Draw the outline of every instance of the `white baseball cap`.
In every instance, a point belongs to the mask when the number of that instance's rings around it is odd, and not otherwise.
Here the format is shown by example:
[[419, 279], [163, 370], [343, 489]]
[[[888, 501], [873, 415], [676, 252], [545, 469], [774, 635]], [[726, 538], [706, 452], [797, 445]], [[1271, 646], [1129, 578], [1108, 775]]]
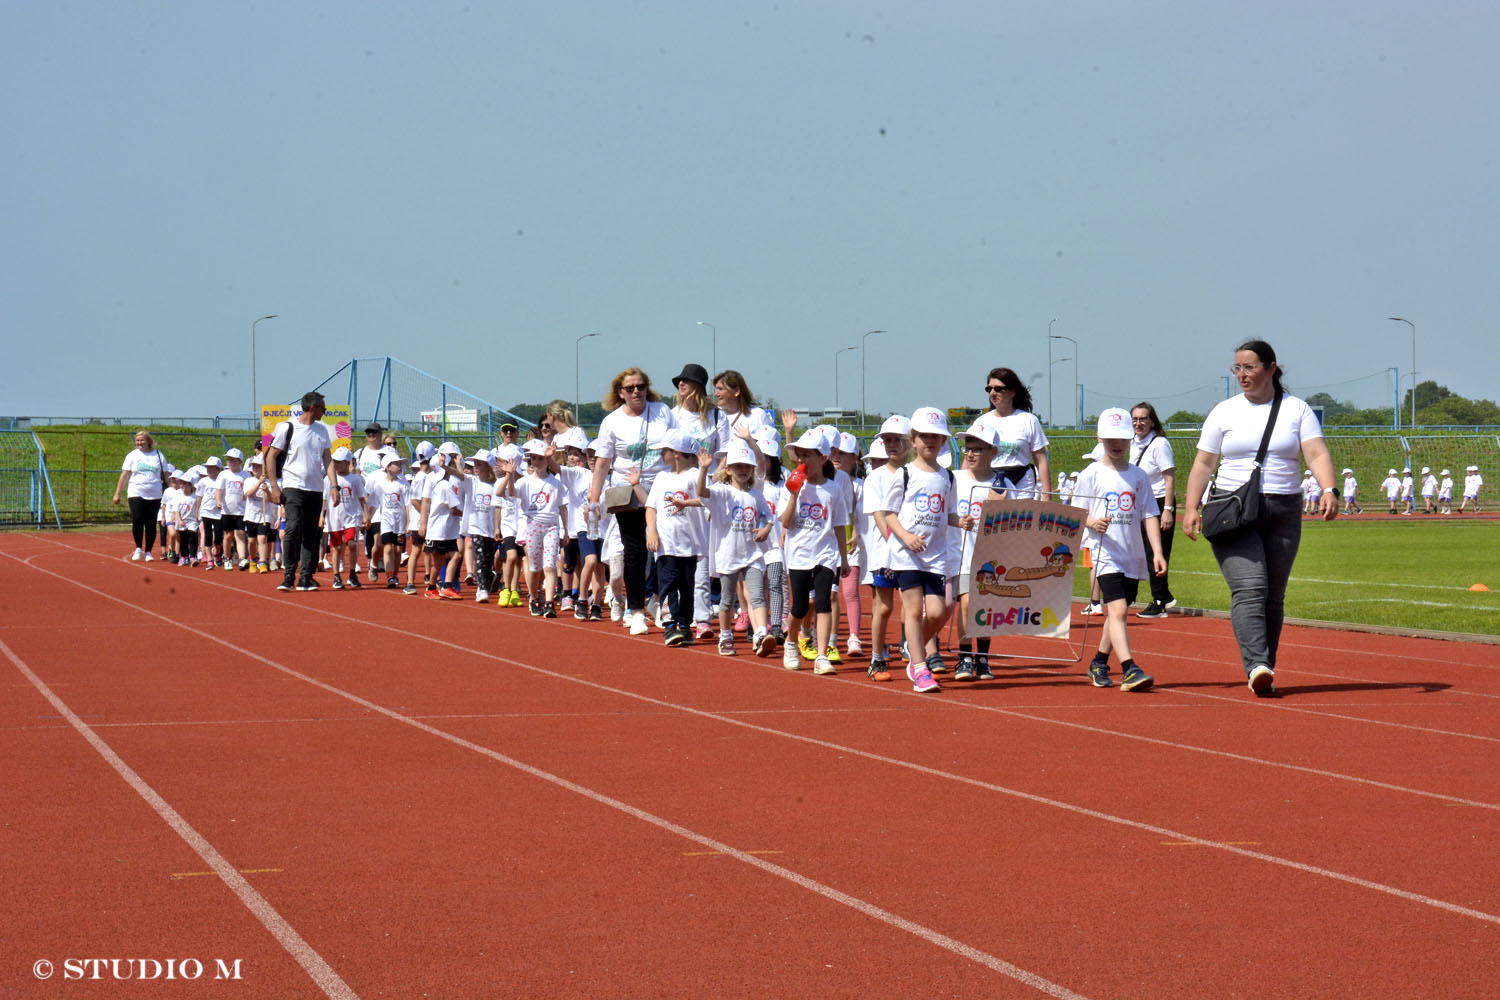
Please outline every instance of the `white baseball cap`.
[[243, 460], [243, 452], [237, 448], [232, 448], [225, 452], [225, 459], [236, 459]]
[[581, 450], [585, 449], [588, 443], [587, 436], [581, 427], [574, 426], [555, 436], [554, 443], [561, 448], [577, 448]]
[[666, 433], [663, 443], [663, 447], [678, 453], [692, 456], [696, 456], [702, 445], [688, 432], [680, 428], [673, 428]]
[[793, 445], [793, 447], [814, 451], [826, 457], [830, 451], [828, 439], [815, 428], [803, 433]]
[[352, 452], [346, 447], [342, 446], [332, 452], [331, 457], [334, 461], [344, 461], [352, 458]]
[[1129, 412], [1122, 408], [1116, 407], [1110, 407], [1102, 411], [1098, 417], [1096, 436], [1101, 439], [1129, 440], [1134, 438], [1134, 433]]
[[1425, 475], [1430, 473], [1430, 467], [1424, 466], [1421, 469], [1421, 474]]
[[587, 451], [597, 451], [598, 439], [594, 438], [587, 441], [584, 450]]
[[386, 449], [381, 452], [379, 458], [382, 467], [388, 466], [394, 463], [400, 464], [405, 461], [397, 451], [390, 449]]
[[757, 446], [762, 453], [769, 457], [776, 457], [780, 451], [780, 445], [774, 436], [756, 436], [754, 439]]
[[257, 466], [263, 466], [264, 462], [261, 456], [259, 454], [252, 456], [248, 463], [248, 465], [252, 467]]
[[946, 416], [944, 412], [934, 407], [922, 407], [914, 411], [910, 420], [910, 430], [914, 433], [938, 434], [947, 437], [951, 437], [948, 427]]
[[889, 417], [883, 422], [879, 430], [879, 435], [894, 434], [904, 437], [910, 434], [912, 429], [910, 421], [904, 416], [897, 414]]
[[210, 456], [203, 462], [204, 466], [222, 467], [222, 463], [217, 456]]
[[547, 445], [543, 440], [536, 438], [527, 442], [524, 447], [524, 454], [529, 456], [533, 455], [538, 456], [545, 456]]
[[988, 448], [999, 448], [999, 435], [997, 429], [985, 422], [975, 422], [960, 435], [965, 438], [973, 438], [983, 442]]
[[1347, 467], [1342, 470], [1342, 474], [1347, 475], [1353, 475], [1353, 469]]
[[415, 450], [415, 454], [418, 461], [431, 459], [436, 452], [434, 445], [429, 441], [424, 440], [418, 443]]
[[1388, 470], [1388, 476], [1393, 476], [1397, 475], [1397, 470], [1393, 468]]
[[843, 452], [858, 455], [860, 451], [858, 440], [852, 433], [846, 432], [840, 432], [834, 447]]
[[472, 461], [477, 464], [482, 462], [488, 464], [491, 460], [491, 453], [486, 449], [479, 449], [472, 457]]
[[498, 452], [503, 461], [515, 462], [520, 460], [524, 453], [522, 448], [518, 445], [514, 443], [508, 443], [499, 448]]
[[457, 444], [451, 441], [447, 441], [438, 447], [439, 453], [458, 456], [462, 454], [461, 450]]
[[730, 440], [727, 451], [726, 464], [755, 465], [757, 460], [750, 444], [741, 438], [736, 437]]
[[1440, 475], [1444, 476], [1448, 476], [1451, 474], [1449, 468], [1445, 468], [1441, 470]]
[[882, 439], [877, 436], [871, 443], [868, 451], [865, 455], [863, 460], [867, 463], [873, 460], [884, 460], [889, 458], [888, 452]]

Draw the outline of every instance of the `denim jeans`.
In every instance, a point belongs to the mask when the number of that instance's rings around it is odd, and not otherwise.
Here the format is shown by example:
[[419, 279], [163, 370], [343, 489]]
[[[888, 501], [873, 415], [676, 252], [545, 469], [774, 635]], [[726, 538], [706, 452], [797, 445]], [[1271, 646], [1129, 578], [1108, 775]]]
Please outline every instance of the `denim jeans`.
[[1274, 668], [1284, 616], [1284, 596], [1299, 545], [1302, 523], [1301, 494], [1285, 495], [1262, 495], [1260, 513], [1255, 523], [1230, 536], [1209, 542], [1231, 593], [1231, 620], [1246, 674], [1258, 663]]

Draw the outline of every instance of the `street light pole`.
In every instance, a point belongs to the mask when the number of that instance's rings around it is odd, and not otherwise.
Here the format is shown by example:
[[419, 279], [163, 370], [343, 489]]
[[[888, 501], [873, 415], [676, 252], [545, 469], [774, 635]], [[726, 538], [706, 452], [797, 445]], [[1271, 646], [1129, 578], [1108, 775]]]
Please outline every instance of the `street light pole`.
[[698, 321], [698, 325], [705, 325], [710, 327], [712, 334], [712, 349], [711, 362], [712, 368], [710, 374], [711, 379], [718, 371], [716, 357], [716, 328], [714, 324], [703, 321]]
[[252, 322], [252, 392], [251, 427], [255, 428], [259, 423], [259, 403], [257, 379], [256, 327], [260, 321], [278, 318], [277, 314], [271, 314], [261, 317]]
[[866, 399], [866, 341], [869, 336], [886, 332], [885, 330], [872, 330], [867, 332], [862, 336], [860, 345], [861, 351], [861, 432], [867, 420]]
[[580, 385], [579, 376], [581, 340], [599, 336], [598, 332], [583, 335], [575, 339], [575, 394], [574, 419], [581, 426]]
[[836, 351], [835, 358], [835, 408], [840, 409], [839, 396], [839, 357], [844, 353], [851, 350], [859, 349], [859, 345], [852, 345]]
[[1412, 377], [1411, 427], [1416, 428], [1416, 388], [1417, 384], [1416, 377], [1417, 372], [1416, 357], [1416, 331], [1415, 324], [1411, 321], [1401, 317], [1388, 317], [1389, 320], [1406, 323], [1411, 327], [1412, 343], [1412, 365], [1411, 369]]
[[[1073, 396], [1078, 396], [1078, 388], [1077, 359], [1079, 352], [1079, 346], [1077, 341], [1073, 338], [1062, 335], [1053, 335], [1049, 334], [1049, 358], [1050, 356], [1050, 341], [1059, 339], [1065, 340], [1071, 343], [1074, 348], [1074, 354], [1073, 359], [1074, 363]], [[1079, 407], [1078, 422], [1075, 426], [1081, 426], [1082, 421], [1081, 406]], [[1049, 380], [1050, 378], [1050, 367], [1049, 369]]]
[[1048, 347], [1049, 357], [1048, 374], [1049, 402], [1048, 425], [1053, 425], [1054, 419], [1053, 394], [1052, 367], [1052, 326], [1058, 320], [1054, 319], [1049, 320], [1048, 329]]

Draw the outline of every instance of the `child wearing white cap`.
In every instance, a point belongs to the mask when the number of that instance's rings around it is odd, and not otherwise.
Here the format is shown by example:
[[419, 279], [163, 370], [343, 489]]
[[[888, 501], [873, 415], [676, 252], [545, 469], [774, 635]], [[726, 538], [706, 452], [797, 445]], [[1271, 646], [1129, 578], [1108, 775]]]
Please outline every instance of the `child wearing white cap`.
[[1415, 486], [1411, 468], [1408, 466], [1402, 469], [1400, 492], [1400, 499], [1404, 502], [1405, 508], [1401, 513], [1405, 515], [1411, 515], [1414, 511], [1414, 498]]
[[222, 463], [218, 457], [211, 456], [204, 460], [201, 474], [195, 486], [199, 496], [199, 518], [205, 571], [216, 569], [221, 556], [223, 535], [221, 522], [222, 512], [217, 500], [216, 482], [222, 470]]
[[[369, 483], [367, 498], [366, 530], [380, 533], [379, 545], [373, 549], [371, 570], [378, 564], [372, 560], [379, 559], [388, 574], [386, 589], [397, 589], [400, 585], [398, 577], [399, 555], [407, 526], [409, 485], [401, 476], [403, 460], [394, 449], [381, 452], [376, 460], [383, 466]], [[371, 582], [377, 582], [372, 574]]]
[[746, 436], [729, 441], [724, 463], [712, 484], [708, 479], [715, 457], [701, 451], [696, 494], [709, 513], [711, 537], [717, 539], [713, 560], [721, 581], [718, 652], [722, 655], [735, 655], [732, 600], [742, 591], [745, 610], [752, 633], [752, 648], [757, 656], [767, 657], [777, 648], [767, 626], [765, 571], [762, 545], [770, 535], [773, 514], [756, 479], [757, 469], [766, 463]]
[[243, 454], [237, 447], [225, 451], [225, 462], [227, 466], [219, 474], [214, 482], [215, 501], [221, 512], [220, 521], [223, 540], [224, 570], [247, 570], [249, 566], [245, 524], [244, 474], [242, 470]]
[[[430, 560], [426, 553], [423, 531], [427, 514], [427, 502], [430, 497], [432, 482], [442, 474], [433, 461], [437, 448], [430, 442], [425, 440], [418, 443], [414, 451], [408, 494], [407, 581], [402, 593], [413, 596], [419, 592], [416, 582], [418, 572], [426, 578], [426, 568]], [[432, 579], [426, 583], [435, 590], [436, 580]]]
[[1459, 509], [1461, 513], [1467, 511], [1470, 503], [1474, 503], [1474, 513], [1481, 512], [1479, 496], [1483, 483], [1482, 475], [1477, 465], [1471, 465], [1466, 468], [1466, 473], [1464, 481], [1464, 496]]
[[200, 474], [196, 466], [174, 474], [173, 479], [175, 487], [169, 511], [169, 529], [173, 535], [178, 566], [190, 567], [199, 557], [199, 541], [201, 496], [196, 489]]
[[939, 454], [947, 449], [950, 436], [945, 413], [931, 406], [916, 409], [911, 418], [912, 460], [908, 466], [890, 479], [881, 496], [871, 500], [876, 516], [887, 533], [889, 545], [888, 566], [901, 593], [903, 622], [909, 649], [906, 673], [916, 692], [925, 693], [941, 690], [934, 674], [946, 669], [935, 640], [947, 615], [947, 555], [951, 539], [949, 527], [958, 525], [953, 473], [938, 464]]
[[1342, 473], [1344, 478], [1343, 489], [1345, 509], [1346, 514], [1362, 513], [1362, 508], [1357, 504], [1356, 495], [1358, 488], [1358, 481], [1353, 469], [1346, 467]]
[[[777, 516], [785, 532], [783, 546], [789, 577], [791, 616], [788, 633], [802, 635], [816, 622], [815, 674], [833, 675], [837, 671], [827, 654], [832, 630], [832, 593], [835, 580], [847, 570], [847, 554], [840, 529], [849, 523], [849, 513], [842, 496], [830, 481], [831, 465], [827, 460], [829, 439], [815, 431], [807, 431], [789, 448], [799, 466], [788, 478]], [[799, 669], [801, 656], [798, 643], [786, 642], [782, 663], [787, 670]], [[795, 425], [795, 412], [788, 410], [783, 415], [783, 424], [789, 428]]]
[[1398, 514], [1398, 499], [1401, 487], [1401, 481], [1395, 469], [1391, 468], [1388, 472], [1387, 477], [1381, 482], [1381, 487], [1387, 498], [1389, 509], [1389, 514]]
[[566, 522], [567, 512], [563, 485], [560, 479], [548, 471], [551, 446], [533, 438], [524, 448], [525, 474], [518, 477], [514, 463], [501, 464], [506, 473], [503, 492], [514, 497], [527, 525], [526, 557], [530, 612], [533, 617], [556, 618], [558, 567], [562, 527]]
[[656, 555], [656, 569], [659, 600], [665, 609], [664, 640], [667, 646], [689, 645], [693, 642], [694, 588], [698, 561], [707, 557], [708, 525], [698, 508], [703, 506], [697, 498], [698, 461], [698, 441], [683, 428], [675, 427], [667, 431], [662, 443], [661, 461], [667, 468], [655, 477], [645, 503], [648, 550]]
[[854, 528], [858, 522], [863, 493], [861, 481], [855, 478], [860, 452], [858, 441], [850, 432], [837, 432], [830, 446], [830, 460], [835, 469], [834, 485], [843, 491], [850, 514], [850, 526], [844, 539], [849, 561], [848, 571], [835, 584], [839, 599], [834, 606], [830, 650], [832, 663], [839, 663], [838, 649], [841, 607], [849, 625], [848, 651], [850, 655], [862, 655], [863, 649], [859, 634], [862, 612], [860, 581], [863, 566], [858, 535]]
[[1440, 513], [1447, 515], [1452, 515], [1452, 496], [1454, 483], [1449, 469], [1445, 468], [1440, 472], [1441, 479], [1438, 486], [1437, 499]]
[[[522, 550], [518, 540], [522, 530], [521, 517], [514, 495], [499, 487], [495, 498], [498, 508], [498, 534], [497, 557], [500, 573], [500, 590], [495, 604], [499, 607], [520, 607], [523, 602], [519, 589], [521, 582]], [[503, 478], [508, 468], [518, 468], [524, 465], [524, 454], [518, 445], [507, 443], [496, 449], [494, 465]]]
[[1438, 483], [1437, 477], [1433, 475], [1430, 467], [1423, 466], [1421, 470], [1421, 477], [1420, 491], [1424, 504], [1424, 513], [1431, 514], [1436, 512], [1434, 501]]
[[250, 564], [249, 571], [253, 573], [269, 573], [269, 562], [272, 555], [273, 533], [267, 523], [268, 511], [274, 514], [275, 505], [269, 502], [269, 486], [265, 478], [263, 458], [258, 454], [250, 459], [247, 474], [242, 484], [245, 511], [244, 518]]
[[329, 557], [332, 573], [332, 589], [343, 590], [345, 585], [340, 573], [347, 571], [349, 586], [357, 590], [362, 586], [353, 567], [353, 545], [364, 522], [364, 482], [362, 476], [352, 472], [352, 452], [345, 446], [332, 451], [333, 476], [326, 485], [322, 518], [329, 547]]
[[421, 532], [427, 583], [424, 598], [434, 600], [459, 600], [458, 577], [462, 562], [462, 552], [459, 542], [463, 527], [463, 505], [460, 493], [462, 472], [461, 457], [455, 445], [450, 452], [446, 443], [432, 458], [425, 488], [428, 494], [423, 503], [423, 519]]
[[[780, 521], [773, 516], [769, 533], [761, 545], [765, 570], [767, 597], [767, 625], [770, 637], [778, 646], [785, 643], [785, 624], [788, 584], [782, 542], [784, 531]], [[764, 459], [765, 470], [760, 480], [761, 491], [773, 515], [779, 509], [782, 499], [787, 495], [786, 484], [787, 474], [782, 462], [780, 438], [771, 427], [761, 427], [756, 430], [754, 440], [756, 449]]]
[[[1005, 495], [1004, 480], [991, 465], [998, 448], [998, 436], [991, 425], [977, 421], [962, 434], [963, 457], [960, 469], [954, 473], [955, 487], [955, 506], [960, 534], [959, 568], [954, 584], [957, 606], [957, 624], [959, 657], [954, 677], [959, 681], [994, 678], [989, 664], [990, 636], [978, 636], [978, 658], [974, 657], [974, 642], [967, 634], [970, 583], [972, 578], [972, 561], [984, 504], [987, 500]], [[1067, 474], [1059, 473], [1064, 483]]]
[[471, 470], [467, 473], [464, 500], [465, 531], [470, 543], [470, 550], [476, 582], [475, 603], [487, 603], [493, 588], [497, 514], [494, 497], [500, 485], [491, 463], [491, 456], [487, 450], [482, 449], [474, 454]]
[[1134, 435], [1129, 412], [1119, 408], [1108, 408], [1099, 415], [1096, 434], [1104, 450], [1102, 457], [1081, 473], [1071, 506], [1084, 508], [1087, 534], [1092, 537], [1095, 574], [1106, 613], [1099, 646], [1088, 670], [1093, 687], [1110, 687], [1109, 660], [1112, 651], [1120, 659], [1122, 691], [1148, 691], [1154, 681], [1132, 659], [1127, 636], [1127, 611], [1137, 594], [1140, 581], [1147, 577], [1147, 558], [1141, 530], [1142, 522], [1152, 551], [1150, 557], [1158, 573], [1165, 573], [1167, 565], [1161, 549], [1160, 514], [1148, 474], [1128, 462], [1129, 444]]
[[872, 681], [889, 682], [891, 678], [888, 668], [887, 645], [888, 625], [895, 605], [896, 579], [890, 565], [890, 532], [884, 519], [877, 516], [876, 509], [894, 483], [900, 483], [911, 448], [911, 422], [904, 415], [892, 415], [882, 423], [876, 440], [885, 456], [885, 462], [871, 471], [864, 481], [862, 513], [868, 520], [862, 531], [866, 562], [865, 581], [872, 589], [871, 648], [868, 676]]

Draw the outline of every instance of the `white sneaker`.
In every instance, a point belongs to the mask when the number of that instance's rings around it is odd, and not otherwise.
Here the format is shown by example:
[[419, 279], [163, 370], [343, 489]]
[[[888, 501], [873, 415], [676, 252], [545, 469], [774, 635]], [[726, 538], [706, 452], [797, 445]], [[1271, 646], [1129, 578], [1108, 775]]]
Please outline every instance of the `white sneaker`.
[[848, 641], [846, 648], [847, 654], [851, 656], [858, 656], [863, 654], [863, 649], [862, 644], [857, 636], [851, 635]]
[[475, 594], [475, 602], [483, 604], [487, 602], [489, 598], [489, 593], [482, 589], [478, 589]]
[[797, 644], [789, 642], [784, 648], [783, 659], [783, 665], [786, 670], [795, 671], [800, 669], [801, 660]]
[[149, 562], [154, 561], [154, 557], [148, 550], [144, 555], [144, 561]]
[[131, 557], [131, 561], [141, 561], [144, 554], [142, 548], [136, 547]]
[[623, 604], [618, 597], [612, 597], [609, 600], [610, 616], [611, 622], [620, 622], [624, 616]]
[[1082, 616], [1099, 616], [1103, 614], [1102, 603], [1090, 601], [1080, 613]]
[[629, 634], [633, 636], [647, 635], [650, 632], [647, 622], [644, 612], [634, 612], [629, 617]]
[[836, 669], [832, 663], [824, 656], [820, 656], [815, 660], [814, 673], [817, 675], [831, 675], [836, 673]]

